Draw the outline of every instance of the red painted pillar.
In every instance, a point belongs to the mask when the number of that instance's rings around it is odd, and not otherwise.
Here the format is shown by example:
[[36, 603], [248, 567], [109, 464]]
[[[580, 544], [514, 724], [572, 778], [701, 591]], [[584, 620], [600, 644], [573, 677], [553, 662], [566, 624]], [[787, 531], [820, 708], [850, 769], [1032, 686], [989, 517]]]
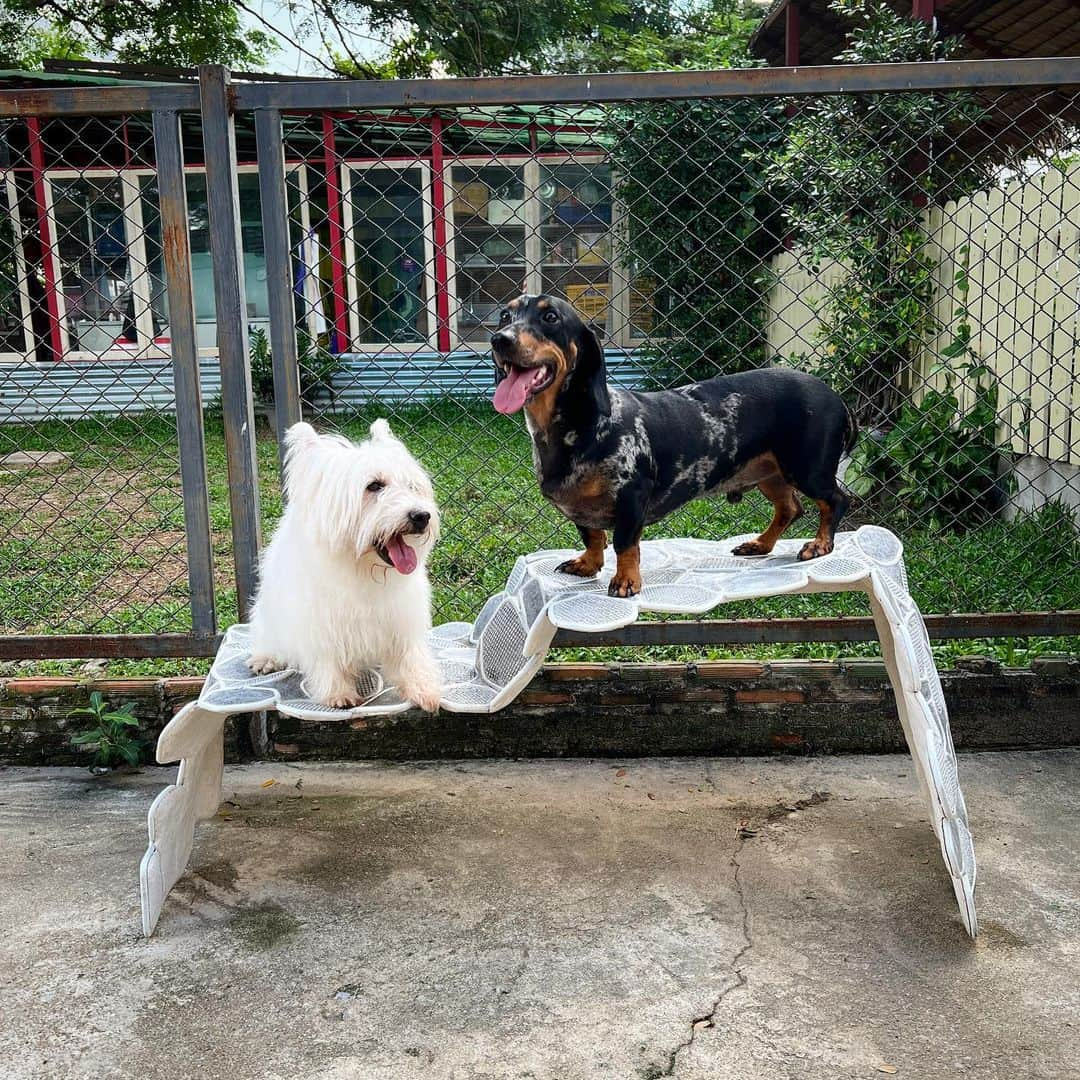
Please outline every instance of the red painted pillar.
[[435, 259], [434, 274], [435, 278], [437, 327], [437, 348], [440, 353], [447, 353], [451, 351], [447, 246], [447, 230], [444, 167], [444, 154], [442, 117], [436, 114], [431, 119], [432, 147], [432, 210], [434, 233]]
[[934, 18], [936, 5], [935, 0], [913, 0], [913, 6], [912, 13], [915, 18], [922, 21], [932, 21]]
[[33, 189], [38, 219], [38, 228], [49, 325], [50, 343], [56, 362], [64, 359], [63, 330], [60, 319], [58, 290], [61, 286], [55, 271], [55, 260], [52, 245], [50, 224], [45, 194], [44, 173], [44, 157], [39, 118], [31, 117], [27, 122]]
[[342, 197], [339, 164], [337, 158], [332, 114], [323, 112], [323, 139], [326, 180], [332, 282], [334, 335], [336, 339], [336, 353], [347, 352], [349, 344], [348, 302], [346, 286], [341, 205]]
[[800, 11], [798, 3], [793, 0], [789, 0], [785, 13], [785, 66], [792, 67], [798, 66], [800, 62]]

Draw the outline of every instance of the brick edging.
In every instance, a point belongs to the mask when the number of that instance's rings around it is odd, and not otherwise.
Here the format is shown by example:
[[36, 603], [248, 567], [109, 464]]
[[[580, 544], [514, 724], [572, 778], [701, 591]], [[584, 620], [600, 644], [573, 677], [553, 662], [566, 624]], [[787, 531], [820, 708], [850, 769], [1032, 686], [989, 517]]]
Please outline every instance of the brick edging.
[[[712, 661], [686, 664], [554, 664], [546, 666], [512, 706], [492, 716], [409, 713], [382, 721], [308, 723], [270, 713], [266, 734], [266, 756], [292, 758], [419, 758], [487, 756], [721, 754], [848, 752], [891, 752], [904, 746], [883, 660]], [[968, 657], [941, 674], [957, 747], [967, 749], [1080, 745], [1080, 657], [1036, 658], [1028, 668], [1010, 669], [985, 657]], [[152, 742], [170, 717], [201, 690], [202, 677], [85, 680], [46, 677], [0, 679], [0, 764], [74, 764], [88, 760], [89, 753], [70, 746], [70, 734], [84, 725], [69, 712], [85, 705], [92, 690], [102, 691], [111, 705], [134, 701], [143, 737]], [[251, 755], [246, 715], [228, 722], [226, 754], [234, 761]]]

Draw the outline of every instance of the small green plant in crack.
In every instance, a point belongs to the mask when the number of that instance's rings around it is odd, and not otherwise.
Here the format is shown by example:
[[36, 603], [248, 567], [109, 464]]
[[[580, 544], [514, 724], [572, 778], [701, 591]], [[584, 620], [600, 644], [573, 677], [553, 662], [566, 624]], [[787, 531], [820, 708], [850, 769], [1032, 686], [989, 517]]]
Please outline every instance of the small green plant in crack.
[[117, 709], [109, 709], [101, 692], [95, 691], [91, 694], [89, 707], [73, 710], [71, 716], [84, 716], [92, 718], [92, 726], [72, 736], [71, 743], [75, 746], [94, 746], [96, 750], [92, 767], [110, 768], [122, 762], [132, 765], [139, 764], [144, 741], [135, 736], [130, 729], [138, 727], [139, 722], [134, 714], [135, 704], [129, 702]]

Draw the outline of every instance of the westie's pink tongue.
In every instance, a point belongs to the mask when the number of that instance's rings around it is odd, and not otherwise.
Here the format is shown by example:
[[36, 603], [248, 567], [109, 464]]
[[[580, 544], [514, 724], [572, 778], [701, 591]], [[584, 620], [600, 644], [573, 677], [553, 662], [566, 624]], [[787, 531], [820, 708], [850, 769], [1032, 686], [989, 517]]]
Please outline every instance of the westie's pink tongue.
[[498, 385], [493, 398], [493, 407], [502, 414], [511, 414], [517, 412], [524, 406], [527, 397], [533, 386], [544, 377], [544, 367], [524, 369], [510, 366], [508, 373]]
[[396, 535], [386, 543], [386, 550], [396, 570], [400, 573], [406, 575], [410, 574], [416, 569], [418, 560], [415, 549], [405, 543], [401, 535]]

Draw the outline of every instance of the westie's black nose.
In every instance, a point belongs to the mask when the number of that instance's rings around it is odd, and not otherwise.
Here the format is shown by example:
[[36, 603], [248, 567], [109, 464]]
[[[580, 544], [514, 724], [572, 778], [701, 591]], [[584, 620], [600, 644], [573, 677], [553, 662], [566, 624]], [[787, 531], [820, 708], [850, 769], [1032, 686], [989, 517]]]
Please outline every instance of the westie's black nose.
[[429, 512], [421, 511], [411, 511], [408, 516], [411, 524], [415, 532], [421, 532], [426, 529], [430, 521], [431, 515]]
[[498, 330], [492, 336], [490, 340], [491, 345], [494, 350], [507, 349], [511, 348], [515, 343], [515, 337], [509, 330]]

